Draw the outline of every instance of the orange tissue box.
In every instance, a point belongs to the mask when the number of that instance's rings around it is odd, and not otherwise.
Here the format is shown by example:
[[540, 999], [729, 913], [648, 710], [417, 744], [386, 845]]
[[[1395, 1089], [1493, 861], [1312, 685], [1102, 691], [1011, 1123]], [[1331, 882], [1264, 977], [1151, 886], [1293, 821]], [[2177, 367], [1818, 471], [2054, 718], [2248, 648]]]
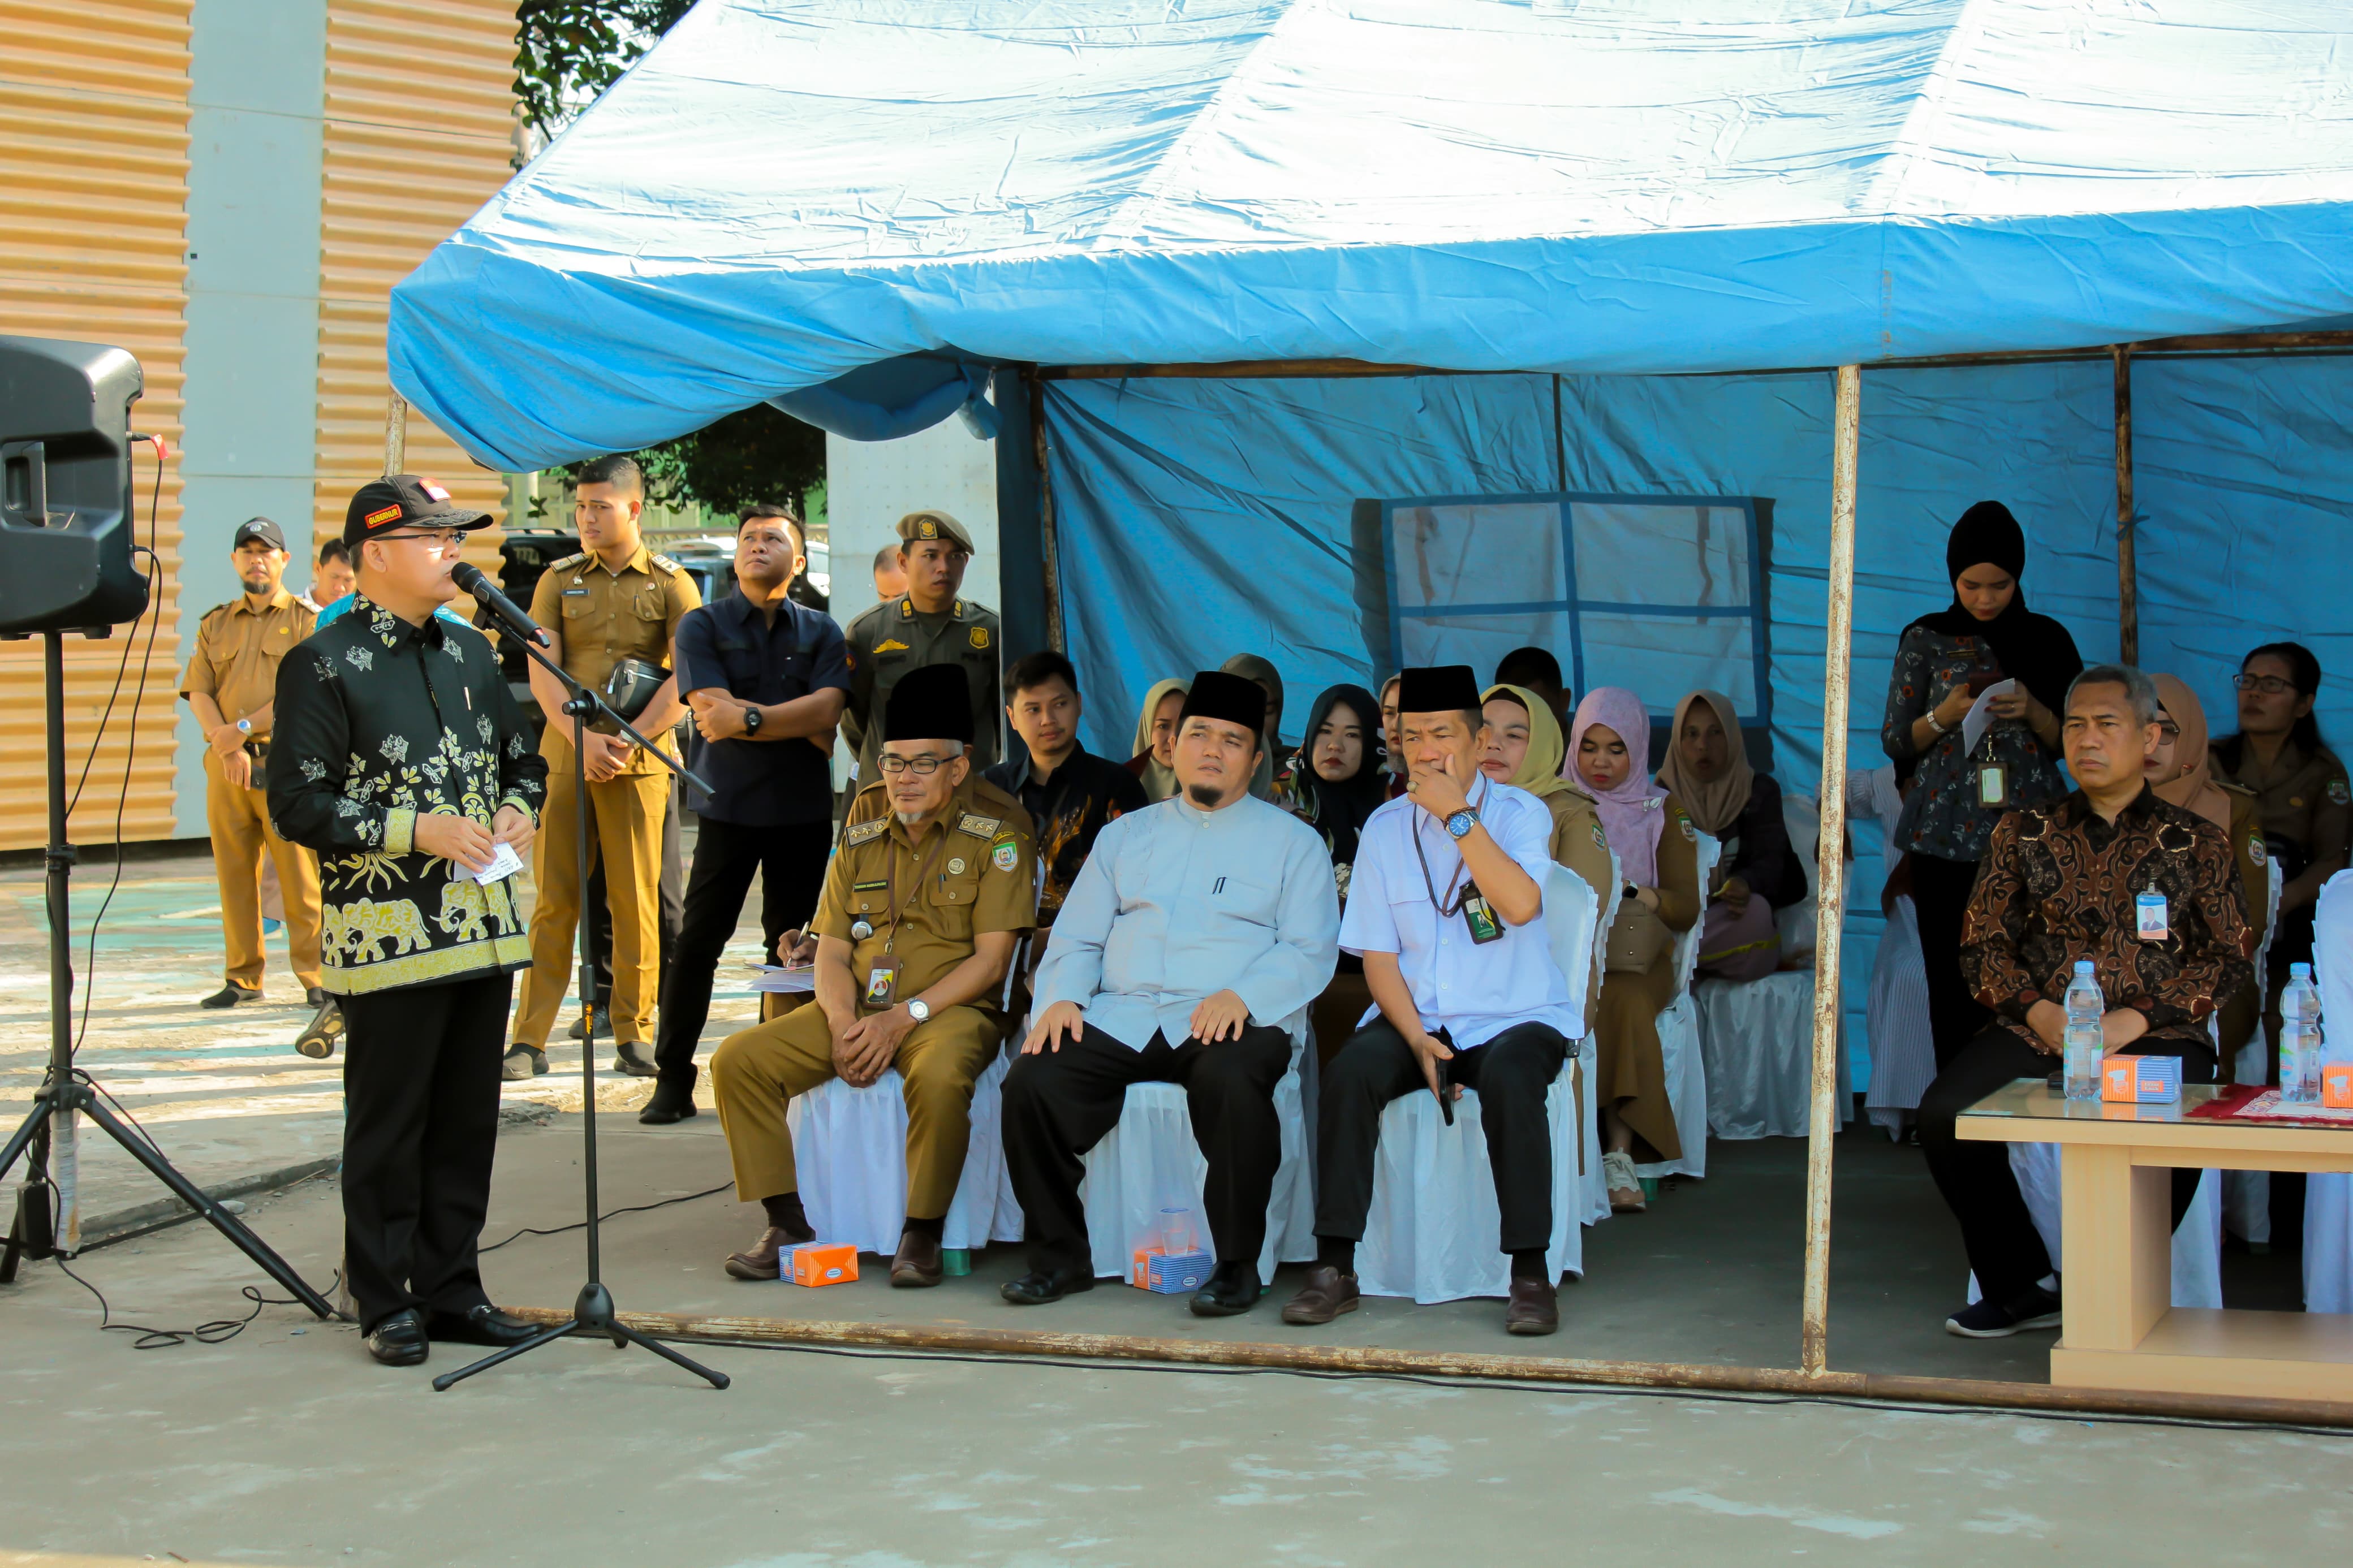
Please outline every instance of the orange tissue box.
[[2353, 1062], [2327, 1063], [2322, 1069], [2322, 1103], [2324, 1107], [2353, 1110]]
[[859, 1277], [857, 1250], [852, 1244], [816, 1242], [798, 1246], [791, 1252], [791, 1268], [786, 1277], [797, 1286], [815, 1287], [855, 1281]]
[[2130, 1103], [2172, 1103], [2179, 1101], [2181, 1061], [2179, 1058], [2150, 1056], [2110, 1056], [2103, 1061], [2101, 1099], [2105, 1101]]
[[1137, 1247], [1132, 1257], [1130, 1285], [1157, 1293], [1190, 1293], [1205, 1285], [1216, 1264], [1213, 1257], [1204, 1250], [1170, 1254], [1155, 1246]]

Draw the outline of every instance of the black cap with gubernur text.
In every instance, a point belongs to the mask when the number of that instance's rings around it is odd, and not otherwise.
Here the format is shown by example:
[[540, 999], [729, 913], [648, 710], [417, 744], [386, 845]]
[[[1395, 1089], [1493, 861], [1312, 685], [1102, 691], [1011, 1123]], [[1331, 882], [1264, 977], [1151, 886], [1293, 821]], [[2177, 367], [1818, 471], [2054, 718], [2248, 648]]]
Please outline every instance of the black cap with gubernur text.
[[406, 526], [468, 531], [490, 524], [490, 514], [456, 503], [447, 489], [430, 477], [403, 474], [385, 477], [360, 487], [349, 505], [342, 537], [346, 546], [356, 547], [364, 541]]

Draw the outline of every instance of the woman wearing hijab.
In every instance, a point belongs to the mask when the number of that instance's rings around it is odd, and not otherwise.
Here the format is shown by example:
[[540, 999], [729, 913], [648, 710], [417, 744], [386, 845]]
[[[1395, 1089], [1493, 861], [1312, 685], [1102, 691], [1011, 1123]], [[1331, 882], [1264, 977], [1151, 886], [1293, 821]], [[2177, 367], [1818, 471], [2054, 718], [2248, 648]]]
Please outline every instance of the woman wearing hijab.
[[1535, 689], [1512, 684], [1488, 687], [1482, 700], [1491, 738], [1481, 768], [1489, 777], [1535, 795], [1543, 800], [1552, 816], [1550, 858], [1585, 879], [1604, 904], [1609, 890], [1609, 848], [1594, 800], [1579, 784], [1560, 774], [1566, 754], [1566, 740], [1547, 701]]
[[1638, 697], [1622, 688], [1599, 688], [1588, 692], [1577, 708], [1569, 742], [1570, 762], [1595, 802], [1609, 848], [1618, 856], [1625, 892], [1607, 939], [1604, 979], [1594, 1023], [1598, 1048], [1597, 1099], [1601, 1113], [1606, 1182], [1613, 1212], [1639, 1212], [1646, 1206], [1635, 1167], [1638, 1148], [1646, 1161], [1672, 1161], [1683, 1154], [1665, 1079], [1657, 1016], [1674, 993], [1673, 939], [1701, 918], [1694, 826], [1680, 800], [1648, 779], [1649, 715]]
[[1281, 720], [1283, 704], [1283, 682], [1272, 662], [1253, 654], [1238, 654], [1226, 660], [1220, 668], [1223, 673], [1239, 675], [1258, 684], [1265, 693], [1267, 701], [1264, 741], [1250, 792], [1260, 799], [1273, 801], [1276, 797], [1275, 778], [1277, 761], [1284, 756], [1280, 737]]
[[1189, 690], [1189, 681], [1171, 678], [1153, 684], [1142, 704], [1128, 770], [1141, 780], [1148, 802], [1155, 804], [1176, 794], [1178, 787], [1172, 766], [1178, 713]]
[[[2003, 504], [1984, 500], [1970, 507], [1950, 531], [1946, 558], [1956, 597], [1949, 607], [1913, 622], [1901, 636], [1885, 705], [1882, 748], [1893, 762], [1916, 763], [1915, 783], [1898, 825], [1898, 844], [1912, 856], [1912, 888], [1928, 975], [1932, 1026], [1939, 1068], [1985, 1027], [1987, 1012], [1973, 1000], [1958, 966], [1962, 923], [1980, 860], [1998, 820], [2010, 810], [2056, 801], [2070, 791], [2060, 771], [2061, 719], [2068, 687], [2084, 666], [2070, 634], [2057, 621], [2028, 611], [2019, 581], [2026, 556], [2022, 530]], [[1965, 747], [1965, 720], [1980, 696], [1998, 685], [2004, 689], [1989, 702], [1989, 721], [1974, 747]]]
[[[1377, 701], [1362, 687], [1343, 683], [1319, 694], [1309, 712], [1304, 742], [1283, 772], [1290, 781], [1285, 804], [1318, 831], [1331, 855], [1337, 893], [1345, 910], [1360, 832], [1366, 818], [1387, 799], [1386, 748]], [[1313, 1022], [1320, 1059], [1328, 1059], [1347, 1039], [1372, 1004], [1360, 957], [1342, 952], [1334, 978], [1313, 1008]]]
[[[2236, 858], [2252, 939], [2260, 951], [2270, 916], [2267, 855], [2259, 805], [2253, 792], [2240, 785], [2217, 784], [2211, 774], [2208, 725], [2200, 702], [2187, 684], [2172, 675], [2152, 676], [2159, 699], [2160, 742], [2145, 764], [2145, 774], [2157, 796], [2204, 817], [2227, 832]], [[2253, 1035], [2261, 1016], [2262, 994], [2251, 985], [2221, 1000], [2217, 1025], [2223, 1062], [2228, 1063]]]
[[1686, 695], [1676, 707], [1668, 757], [1656, 781], [1683, 805], [1700, 830], [1719, 838], [1723, 849], [1706, 907], [1697, 965], [1700, 973], [1733, 981], [1752, 981], [1776, 972], [1781, 954], [1774, 910], [1804, 901], [1808, 890], [1802, 861], [1789, 844], [1778, 785], [1769, 774], [1756, 773], [1746, 758], [1737, 715], [1730, 698], [1704, 689]]

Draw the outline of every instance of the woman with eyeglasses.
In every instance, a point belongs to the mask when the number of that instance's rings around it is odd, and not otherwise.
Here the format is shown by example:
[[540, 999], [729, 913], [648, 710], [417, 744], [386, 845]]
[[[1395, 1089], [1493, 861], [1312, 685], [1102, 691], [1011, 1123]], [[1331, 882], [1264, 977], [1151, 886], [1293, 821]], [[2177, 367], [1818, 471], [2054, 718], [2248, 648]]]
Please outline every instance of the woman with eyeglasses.
[[2236, 680], [2239, 730], [2212, 747], [2217, 777], [2250, 790], [2256, 799], [2267, 850], [2284, 880], [2267, 963], [2265, 1022], [2275, 1035], [2277, 997], [2291, 963], [2312, 958], [2314, 905], [2322, 884], [2348, 864], [2348, 841], [2353, 838], [2353, 795], [2344, 765], [2323, 742], [2313, 712], [2323, 673], [2316, 655], [2297, 643], [2281, 642], [2261, 646], [2246, 655]]

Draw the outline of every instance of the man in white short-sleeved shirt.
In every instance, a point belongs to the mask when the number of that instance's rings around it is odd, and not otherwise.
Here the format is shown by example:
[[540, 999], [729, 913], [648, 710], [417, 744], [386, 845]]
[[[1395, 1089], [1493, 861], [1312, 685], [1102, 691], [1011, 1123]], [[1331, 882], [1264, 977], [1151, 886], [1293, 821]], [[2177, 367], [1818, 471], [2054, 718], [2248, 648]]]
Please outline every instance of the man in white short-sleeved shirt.
[[1409, 775], [1408, 794], [1376, 809], [1362, 829], [1339, 941], [1342, 950], [1361, 955], [1375, 1005], [1326, 1069], [1318, 1109], [1318, 1263], [1282, 1316], [1288, 1323], [1321, 1324], [1358, 1304], [1354, 1257], [1370, 1207], [1380, 1115], [1393, 1099], [1426, 1089], [1449, 1110], [1462, 1087], [1477, 1089], [1501, 1214], [1500, 1247], [1513, 1258], [1505, 1327], [1515, 1334], [1548, 1334], [1558, 1328], [1556, 1286], [1546, 1259], [1552, 1229], [1552, 1153], [1545, 1099], [1583, 1024], [1548, 951], [1541, 887], [1549, 868], [1550, 814], [1537, 796], [1483, 777], [1478, 768], [1485, 731], [1476, 679], [1467, 665], [1406, 669], [1401, 676], [1399, 725]]

